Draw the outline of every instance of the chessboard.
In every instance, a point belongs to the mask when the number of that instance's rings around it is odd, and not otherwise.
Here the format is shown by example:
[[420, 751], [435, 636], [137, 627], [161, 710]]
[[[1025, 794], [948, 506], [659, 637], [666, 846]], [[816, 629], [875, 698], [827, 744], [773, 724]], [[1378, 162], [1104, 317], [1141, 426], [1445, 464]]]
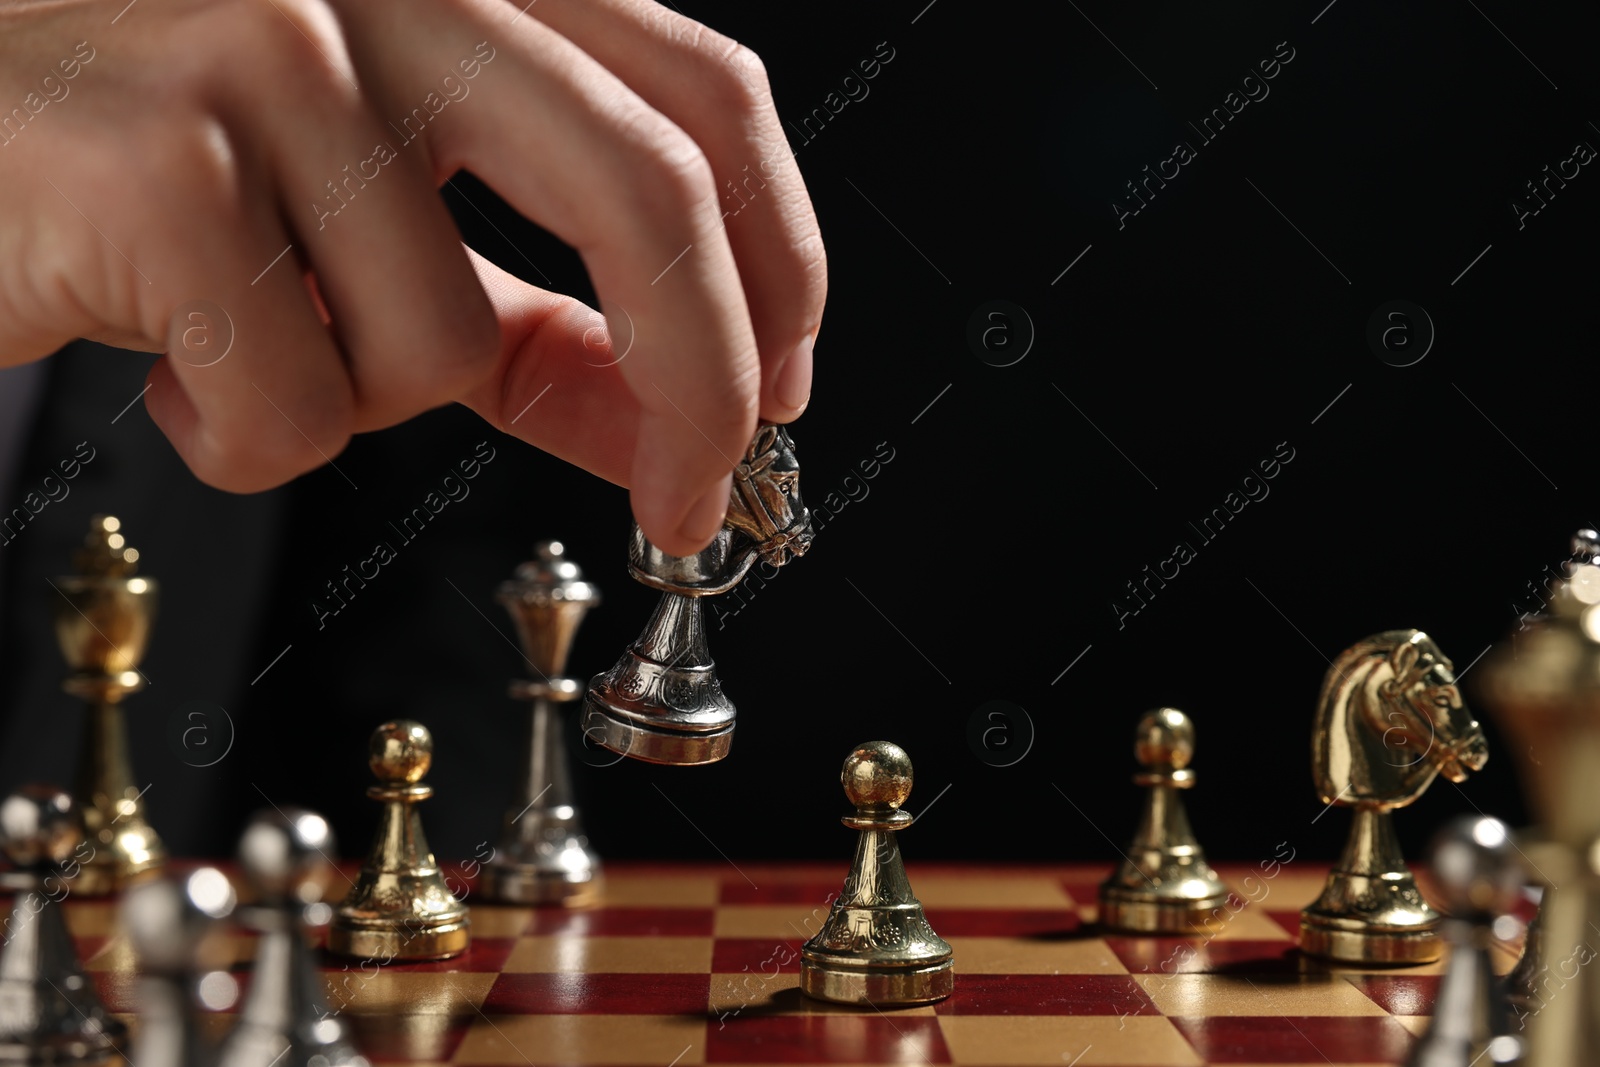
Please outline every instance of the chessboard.
[[[853, 1008], [808, 1000], [798, 992], [799, 948], [824, 919], [846, 873], [842, 865], [610, 865], [602, 898], [587, 909], [533, 908], [472, 903], [472, 949], [453, 961], [386, 965], [319, 956], [330, 1009], [349, 1021], [360, 1047], [374, 1063], [560, 1067], [805, 1064], [1134, 1065], [1398, 1064], [1427, 1023], [1443, 964], [1383, 970], [1332, 965], [1302, 957], [1295, 946], [1299, 909], [1316, 896], [1326, 871], [1301, 861], [1283, 864], [1269, 880], [1256, 867], [1215, 865], [1236, 892], [1237, 913], [1210, 938], [1119, 936], [1096, 928], [1096, 889], [1109, 867], [908, 864], [908, 873], [933, 927], [955, 948], [955, 993], [936, 1005], [895, 1009]], [[118, 929], [116, 903], [69, 898], [61, 906], [82, 958], [110, 1010], [137, 1028], [137, 981], [132, 950]], [[251, 940], [240, 933], [232, 976], [242, 989], [250, 982]], [[1508, 971], [1521, 947], [1496, 945], [1496, 968]], [[233, 1022], [225, 1008], [204, 1020], [219, 1034]]]

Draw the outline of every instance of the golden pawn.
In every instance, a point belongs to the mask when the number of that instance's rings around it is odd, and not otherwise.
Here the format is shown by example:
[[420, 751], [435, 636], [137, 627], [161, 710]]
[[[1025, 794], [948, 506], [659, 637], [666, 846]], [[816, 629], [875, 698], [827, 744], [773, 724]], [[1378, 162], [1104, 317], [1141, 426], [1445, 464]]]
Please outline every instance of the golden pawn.
[[843, 824], [860, 832], [852, 867], [824, 925], [802, 948], [800, 988], [808, 997], [856, 1005], [905, 1005], [927, 1003], [948, 997], [953, 989], [952, 947], [932, 930], [907, 878], [895, 834], [914, 820], [902, 807], [912, 789], [913, 773], [909, 755], [894, 743], [879, 741], [861, 744], [847, 757], [840, 777], [855, 812], [842, 818]]
[[371, 850], [353, 889], [335, 911], [326, 944], [331, 952], [386, 963], [396, 960], [450, 959], [465, 952], [470, 942], [468, 908], [450, 893], [425, 837], [416, 804], [432, 795], [432, 787], [420, 783], [431, 766], [432, 736], [424, 725], [401, 719], [380, 725], [369, 742], [369, 766], [382, 784], [368, 788], [367, 795], [385, 805]]
[[135, 575], [140, 553], [127, 544], [116, 516], [94, 516], [84, 547], [75, 554], [76, 575], [58, 578], [55, 584], [62, 597], [56, 604], [55, 627], [59, 646], [70, 670], [62, 688], [89, 704], [73, 798], [83, 824], [85, 842], [92, 850], [73, 882], [73, 891], [88, 896], [112, 894], [137, 877], [156, 874], [165, 862], [165, 847], [143, 816], [142, 791], [131, 772], [122, 700], [147, 684], [138, 667], [144, 656], [156, 610], [158, 583]]
[[1145, 771], [1134, 776], [1134, 783], [1148, 789], [1142, 821], [1122, 866], [1099, 888], [1101, 925], [1114, 929], [1145, 934], [1205, 932], [1215, 927], [1229, 891], [1209, 865], [1189, 823], [1179, 790], [1193, 787], [1196, 773], [1188, 768], [1194, 750], [1194, 731], [1190, 719], [1179, 709], [1167, 707], [1149, 712], [1138, 722], [1134, 755]]

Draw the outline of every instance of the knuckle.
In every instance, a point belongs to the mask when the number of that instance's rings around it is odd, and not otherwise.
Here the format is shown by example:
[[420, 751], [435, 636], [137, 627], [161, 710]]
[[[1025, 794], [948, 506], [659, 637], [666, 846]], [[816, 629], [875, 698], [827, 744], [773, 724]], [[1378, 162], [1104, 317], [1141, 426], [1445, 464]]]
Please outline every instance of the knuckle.
[[651, 147], [645, 151], [635, 172], [640, 177], [639, 192], [666, 210], [680, 214], [687, 214], [705, 205], [716, 206], [716, 188], [712, 168], [704, 152], [690, 136], [674, 125], [664, 121], [650, 139]]

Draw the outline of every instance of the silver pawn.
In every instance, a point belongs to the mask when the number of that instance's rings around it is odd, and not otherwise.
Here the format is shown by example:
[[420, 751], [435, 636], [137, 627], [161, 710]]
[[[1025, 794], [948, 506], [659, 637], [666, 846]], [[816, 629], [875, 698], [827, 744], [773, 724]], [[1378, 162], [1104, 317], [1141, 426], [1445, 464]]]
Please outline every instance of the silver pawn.
[[175, 1067], [214, 1067], [216, 1050], [199, 1031], [199, 1005], [216, 1010], [230, 1005], [238, 987], [222, 968], [232, 961], [223, 956], [228, 947], [218, 935], [221, 921], [232, 913], [237, 898], [226, 876], [215, 868], [201, 867], [181, 882], [165, 879], [140, 883], [129, 889], [121, 903], [121, 921], [139, 962], [138, 1002], [140, 1024], [130, 1062]]
[[259, 932], [253, 979], [237, 1024], [224, 1043], [218, 1058], [221, 1067], [369, 1067], [368, 1061], [351, 1044], [348, 1025], [328, 1008], [309, 944], [309, 931], [330, 921], [333, 910], [321, 900], [333, 867], [327, 855], [335, 848], [330, 827], [322, 817], [300, 808], [258, 811], [240, 840], [239, 861], [256, 902], [239, 910], [242, 924]]
[[64, 867], [76, 874], [81, 864], [72, 858], [83, 839], [82, 821], [68, 793], [50, 786], [30, 785], [7, 797], [0, 807], [0, 845], [18, 870], [5, 873], [0, 883], [18, 891], [10, 917], [5, 921], [3, 947], [0, 951], [0, 1062], [34, 1064], [98, 1063], [119, 1051], [127, 1028], [110, 1015], [84, 973], [62, 915], [62, 904], [73, 885]]
[[1431, 852], [1432, 872], [1447, 911], [1439, 929], [1451, 951], [1438, 990], [1430, 1027], [1413, 1050], [1407, 1067], [1468, 1067], [1477, 1063], [1502, 1065], [1520, 1063], [1526, 1047], [1522, 1039], [1510, 1033], [1510, 1015], [1502, 986], [1491, 969], [1490, 947], [1496, 922], [1516, 904], [1525, 877], [1507, 826], [1496, 818], [1474, 816], [1458, 818], [1445, 826], [1436, 837]]

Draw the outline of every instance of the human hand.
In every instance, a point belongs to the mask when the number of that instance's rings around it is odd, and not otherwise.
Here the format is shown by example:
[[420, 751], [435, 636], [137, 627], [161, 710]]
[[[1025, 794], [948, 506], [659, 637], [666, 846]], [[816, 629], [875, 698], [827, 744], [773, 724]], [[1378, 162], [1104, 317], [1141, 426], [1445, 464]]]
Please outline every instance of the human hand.
[[[762, 64], [748, 49], [647, 0], [390, 0], [134, 0], [0, 4], [0, 366], [40, 358], [76, 337], [167, 354], [152, 369], [145, 398], [150, 415], [202, 481], [237, 492], [264, 490], [329, 461], [357, 433], [389, 426], [443, 403], [462, 401], [495, 426], [616, 483], [630, 486], [635, 517], [658, 548], [684, 556], [706, 545], [723, 522], [731, 471], [761, 418], [786, 423], [805, 407], [826, 286], [825, 257], [812, 208], [773, 107]], [[605, 314], [520, 281], [464, 248], [436, 190], [457, 170], [469, 169], [523, 214], [574, 247], [584, 259]], [[225, 312], [231, 344], [220, 361], [196, 339], [185, 307], [200, 299]]]

